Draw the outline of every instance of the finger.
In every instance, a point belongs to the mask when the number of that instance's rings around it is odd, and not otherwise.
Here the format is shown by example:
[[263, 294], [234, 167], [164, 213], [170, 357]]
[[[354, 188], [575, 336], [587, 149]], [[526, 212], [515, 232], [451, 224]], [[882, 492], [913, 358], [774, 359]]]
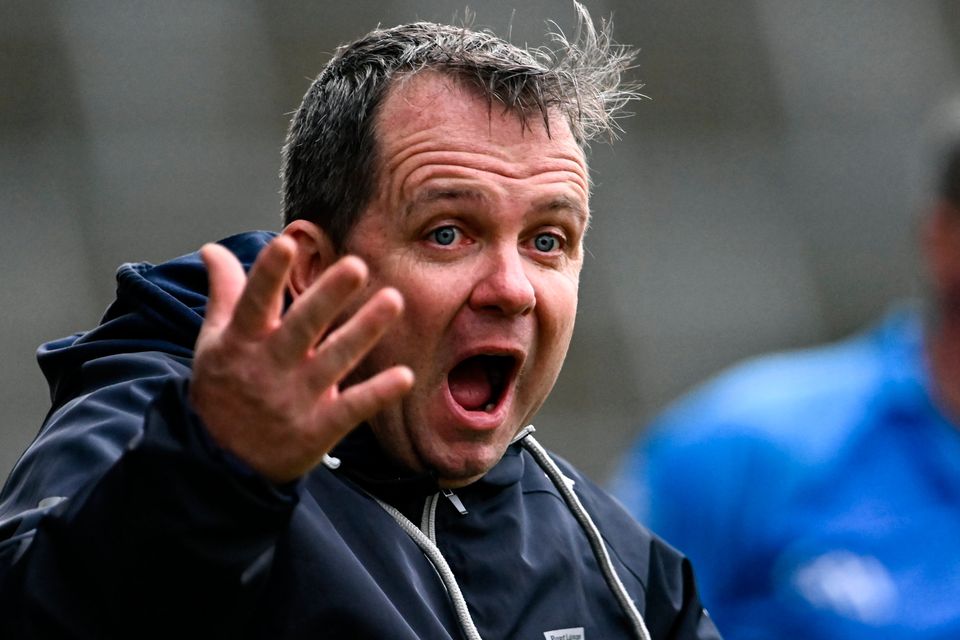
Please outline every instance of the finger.
[[380, 290], [363, 305], [350, 319], [328, 336], [318, 348], [306, 373], [307, 382], [317, 389], [322, 389], [337, 383], [346, 376], [380, 339], [388, 328], [401, 314], [403, 307], [402, 295], [394, 288], [386, 288]]
[[412, 389], [415, 379], [412, 370], [405, 366], [398, 365], [381, 372], [369, 379], [345, 389], [339, 396], [333, 405], [323, 407], [323, 417], [336, 426], [331, 434], [332, 442], [331, 447], [356, 426], [368, 420], [405, 395]]
[[280, 364], [292, 365], [300, 362], [315, 345], [334, 319], [338, 316], [347, 303], [363, 286], [366, 281], [368, 270], [363, 261], [353, 256], [348, 256], [341, 259], [322, 273], [317, 279], [293, 304], [284, 316], [281, 328], [270, 338], [272, 352]]
[[208, 243], [201, 248], [200, 254], [208, 272], [209, 291], [204, 323], [205, 328], [222, 329], [228, 325], [246, 281], [246, 276], [241, 265], [235, 256], [223, 246], [213, 243]]
[[283, 303], [283, 295], [286, 279], [293, 262], [296, 246], [291, 238], [281, 235], [276, 238], [263, 249], [252, 267], [245, 287], [236, 306], [230, 328], [242, 337], [255, 339], [261, 337], [276, 326], [279, 321]]

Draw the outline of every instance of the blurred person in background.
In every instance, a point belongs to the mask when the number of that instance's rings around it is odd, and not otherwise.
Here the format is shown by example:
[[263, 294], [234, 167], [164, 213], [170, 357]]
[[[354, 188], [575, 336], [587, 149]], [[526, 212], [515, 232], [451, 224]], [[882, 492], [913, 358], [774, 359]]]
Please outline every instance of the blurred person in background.
[[619, 79], [633, 57], [577, 5], [580, 19], [573, 42], [557, 35], [555, 52], [528, 51], [471, 28], [419, 23], [375, 31], [338, 51], [307, 92], [292, 121], [283, 154], [284, 231], [244, 233], [162, 265], [127, 264], [118, 271], [118, 296], [98, 328], [43, 345], [39, 356], [54, 403], [38, 437], [16, 465], [0, 497], [0, 638], [185, 637], [606, 640], [614, 638], [712, 640], [720, 637], [699, 602], [689, 561], [635, 522], [608, 494], [536, 443], [529, 424], [559, 375], [573, 331], [585, 233], [590, 219], [586, 143], [609, 129], [618, 110], [637, 95]]
[[795, 638], [932, 640], [960, 638], [960, 105], [955, 102], [937, 115], [924, 171], [935, 178], [922, 207], [920, 244], [929, 282], [928, 294], [922, 304], [904, 303], [894, 307], [873, 326], [845, 340], [808, 349], [758, 357], [732, 367], [680, 399], [655, 420], [626, 457], [613, 480], [613, 491], [642, 522], [683, 550], [695, 563], [704, 601], [728, 640]]

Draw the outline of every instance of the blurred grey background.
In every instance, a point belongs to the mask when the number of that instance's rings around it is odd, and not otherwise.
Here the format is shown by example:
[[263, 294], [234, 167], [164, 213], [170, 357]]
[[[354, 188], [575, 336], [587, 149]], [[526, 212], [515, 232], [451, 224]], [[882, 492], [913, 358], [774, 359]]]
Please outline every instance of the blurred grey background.
[[[680, 392], [738, 358], [768, 350], [803, 345], [848, 334], [879, 313], [892, 300], [918, 291], [915, 233], [917, 135], [929, 108], [956, 90], [960, 79], [960, 2], [944, 0], [586, 0], [595, 17], [614, 14], [617, 39], [642, 49], [635, 74], [652, 100], [636, 104], [618, 145], [594, 144], [591, 163], [596, 184], [577, 332], [565, 371], [537, 423], [543, 441], [603, 482], [623, 448], [649, 417]], [[93, 326], [112, 297], [114, 269], [123, 261], [158, 261], [197, 249], [202, 242], [252, 228], [279, 228], [279, 152], [289, 114], [336, 45], [378, 26], [420, 19], [451, 21], [465, 4], [438, 0], [95, 2], [5, 1], [0, 10], [0, 476], [4, 477], [39, 427], [48, 405], [46, 386], [33, 357], [38, 343]], [[542, 44], [547, 18], [572, 27], [574, 10], [568, 0], [484, 0], [474, 22], [520, 43]]]

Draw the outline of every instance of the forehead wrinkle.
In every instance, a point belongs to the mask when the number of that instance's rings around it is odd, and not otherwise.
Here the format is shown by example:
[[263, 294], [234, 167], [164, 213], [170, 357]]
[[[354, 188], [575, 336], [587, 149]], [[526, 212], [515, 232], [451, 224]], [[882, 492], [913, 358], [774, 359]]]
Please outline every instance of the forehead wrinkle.
[[[522, 131], [517, 140], [498, 144], [489, 139], [478, 143], [468, 132], [458, 127], [428, 126], [419, 130], [380, 136], [379, 142], [383, 168], [393, 175], [415, 157], [424, 167], [434, 164], [452, 164], [515, 179], [521, 179], [552, 171], [568, 171], [585, 176], [588, 172], [586, 160], [580, 147], [566, 148], [555, 136], [539, 142], [526, 138]], [[529, 149], [518, 148], [531, 143], [538, 147], [539, 160], [534, 166], [529, 165]], [[444, 148], [438, 148], [438, 139], [443, 141]]]
[[[531, 165], [528, 153], [512, 150], [510, 146], [491, 145], [490, 148], [479, 150], [464, 148], [450, 148], [438, 149], [433, 138], [413, 143], [407, 143], [397, 150], [387, 150], [385, 168], [392, 173], [397, 173], [406, 163], [416, 158], [419, 165], [412, 172], [427, 169], [433, 166], [447, 166], [484, 172], [512, 179], [523, 179], [555, 171], [567, 171], [578, 173], [585, 170], [585, 164], [580, 158], [559, 154], [543, 153], [536, 164]], [[455, 144], [455, 140], [450, 140], [448, 144]]]
[[[482, 152], [437, 150], [418, 153], [406, 153], [389, 164], [388, 171], [394, 179], [400, 178], [399, 190], [406, 190], [409, 183], [413, 181], [415, 190], [422, 183], [437, 179], [472, 180], [483, 173], [505, 179], [511, 183], [532, 181], [536, 183], [547, 182], [566, 182], [589, 195], [589, 179], [586, 166], [576, 158], [560, 156], [545, 156], [537, 166], [522, 167], [524, 163]], [[416, 164], [408, 171], [403, 170], [403, 165], [412, 159], [417, 156]], [[481, 190], [477, 190], [478, 194], [483, 195]]]
[[[430, 146], [437, 135], [448, 144], [460, 149], [449, 148], [449, 152], [473, 153], [469, 148], [478, 135], [491, 139], [506, 126], [517, 128], [516, 135], [497, 149], [486, 149], [478, 153], [494, 162], [499, 159], [507, 163], [514, 162], [510, 148], [542, 133], [545, 137], [541, 144], [552, 149], [546, 152], [547, 159], [571, 162], [586, 171], [586, 162], [582, 148], [575, 144], [569, 127], [557, 127], [554, 132], [528, 122], [526, 126], [514, 111], [508, 110], [500, 113], [472, 89], [445, 74], [427, 71], [421, 74], [415, 74], [391, 86], [376, 117], [376, 124], [380, 145], [386, 143], [388, 138], [392, 148], [381, 148], [387, 169], [393, 170], [420, 151], [423, 145]], [[557, 116], [561, 123], [565, 117], [561, 112], [551, 108], [551, 116]], [[508, 177], [522, 177], [508, 172], [492, 170]], [[486, 136], [473, 129], [480, 126], [485, 126]], [[568, 141], [572, 143], [573, 153], [563, 148]], [[482, 114], [484, 125], [477, 117]], [[437, 121], [438, 109], [442, 116]], [[460, 126], [458, 119], [467, 123]]]

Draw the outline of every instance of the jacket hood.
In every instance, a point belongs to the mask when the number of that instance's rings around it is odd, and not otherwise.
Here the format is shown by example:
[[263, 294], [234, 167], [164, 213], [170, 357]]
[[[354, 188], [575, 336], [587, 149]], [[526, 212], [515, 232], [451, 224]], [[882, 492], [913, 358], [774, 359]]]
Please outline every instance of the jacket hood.
[[[123, 264], [118, 270], [116, 299], [108, 308], [95, 329], [49, 342], [39, 348], [37, 356], [40, 367], [48, 381], [54, 410], [71, 397], [79, 384], [81, 368], [86, 362], [109, 355], [159, 350], [177, 357], [192, 358], [194, 346], [203, 319], [208, 295], [207, 272], [198, 251], [157, 265], [146, 262]], [[247, 271], [259, 253], [277, 233], [265, 231], [255, 231], [232, 236], [218, 242], [236, 255]]]

